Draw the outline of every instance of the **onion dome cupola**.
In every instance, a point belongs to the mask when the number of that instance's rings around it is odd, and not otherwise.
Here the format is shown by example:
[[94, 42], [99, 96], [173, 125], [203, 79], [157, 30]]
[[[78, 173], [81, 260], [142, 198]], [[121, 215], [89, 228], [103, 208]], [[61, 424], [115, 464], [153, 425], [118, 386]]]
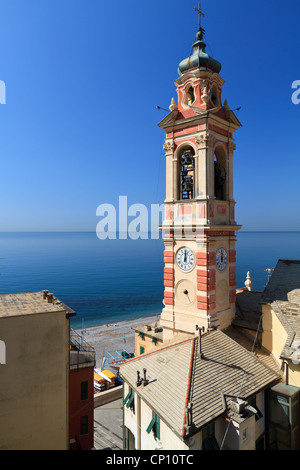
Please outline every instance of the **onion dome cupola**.
[[205, 16], [201, 9], [201, 4], [199, 1], [199, 7], [194, 9], [199, 13], [199, 25], [198, 30], [191, 55], [180, 62], [178, 69], [179, 76], [175, 82], [177, 87], [178, 99], [178, 112], [177, 119], [187, 118], [194, 113], [201, 113], [201, 110], [219, 109], [222, 105], [221, 95], [224, 82], [219, 74], [222, 67], [220, 63], [206, 53], [206, 45], [203, 39], [205, 32], [201, 25], [201, 17]]
[[205, 31], [201, 26], [196, 35], [196, 41], [193, 45], [193, 51], [191, 55], [187, 58], [182, 61], [179, 65], [178, 70], [179, 75], [189, 70], [197, 68], [200, 69], [207, 69], [211, 71], [219, 74], [222, 68], [221, 63], [209, 56], [206, 52], [206, 45], [203, 38]]

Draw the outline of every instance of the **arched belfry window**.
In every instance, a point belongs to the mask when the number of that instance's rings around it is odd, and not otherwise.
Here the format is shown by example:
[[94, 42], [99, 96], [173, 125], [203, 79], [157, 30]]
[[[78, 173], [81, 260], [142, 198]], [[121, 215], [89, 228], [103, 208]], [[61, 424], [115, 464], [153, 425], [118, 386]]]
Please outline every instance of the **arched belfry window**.
[[195, 102], [196, 98], [194, 87], [191, 85], [187, 85], [187, 86], [184, 91], [183, 96], [183, 104], [186, 106], [192, 105]]
[[211, 96], [210, 94], [211, 101], [214, 107], [218, 107], [219, 105], [219, 93], [217, 87], [214, 85], [210, 91], [211, 92]]
[[195, 196], [194, 191], [195, 169], [194, 158], [192, 149], [186, 149], [179, 159], [180, 167], [179, 190], [179, 198], [183, 200], [188, 199], [193, 199]]
[[218, 200], [227, 200], [227, 174], [226, 155], [224, 150], [219, 148], [215, 150], [214, 167], [214, 178], [215, 198]]
[[194, 89], [192, 86], [190, 86], [187, 92], [187, 104], [193, 104], [195, 100], [195, 96]]

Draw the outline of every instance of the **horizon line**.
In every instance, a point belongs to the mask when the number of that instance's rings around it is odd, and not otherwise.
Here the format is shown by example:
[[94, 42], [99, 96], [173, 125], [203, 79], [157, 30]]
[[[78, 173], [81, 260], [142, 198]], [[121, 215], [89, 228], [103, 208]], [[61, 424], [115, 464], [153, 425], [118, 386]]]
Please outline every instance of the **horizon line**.
[[[12, 231], [6, 230], [8, 231], [0, 231], [0, 234], [19, 233], [93, 233], [97, 235], [96, 231], [86, 230], [64, 230], [66, 231], [60, 230], [46, 230], [42, 231], [34, 230], [28, 230]], [[300, 229], [296, 230], [269, 230], [259, 229], [253, 230], [239, 230], [238, 233], [246, 233], [244, 232], [251, 233], [300, 233]], [[117, 233], [116, 234], [122, 233], [126, 233], [127, 232], [117, 231], [113, 233]], [[151, 231], [148, 231], [144, 232], [140, 232], [141, 234], [144, 233], [151, 233]], [[158, 232], [161, 233], [163, 232]]]

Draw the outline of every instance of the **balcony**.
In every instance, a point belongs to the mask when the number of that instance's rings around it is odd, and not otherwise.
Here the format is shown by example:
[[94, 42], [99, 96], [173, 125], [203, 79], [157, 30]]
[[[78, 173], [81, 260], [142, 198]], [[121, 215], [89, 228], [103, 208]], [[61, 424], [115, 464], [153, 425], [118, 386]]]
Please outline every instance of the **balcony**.
[[94, 348], [87, 343], [81, 336], [72, 329], [70, 331], [70, 370], [83, 368], [90, 367], [95, 367], [95, 352]]

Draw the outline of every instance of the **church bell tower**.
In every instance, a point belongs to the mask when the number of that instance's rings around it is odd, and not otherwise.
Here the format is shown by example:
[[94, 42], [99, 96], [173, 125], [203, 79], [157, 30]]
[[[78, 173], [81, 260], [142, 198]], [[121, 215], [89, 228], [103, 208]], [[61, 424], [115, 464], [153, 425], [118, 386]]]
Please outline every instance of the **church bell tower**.
[[236, 233], [241, 227], [235, 223], [235, 203], [233, 193], [233, 156], [235, 148], [233, 134], [241, 125], [226, 101], [222, 102], [222, 89], [224, 82], [220, 75], [221, 64], [207, 54], [204, 39], [205, 32], [201, 26], [202, 13], [199, 5], [199, 27], [191, 55], [180, 63], [178, 70], [179, 76], [175, 82], [178, 98], [177, 105], [173, 97], [170, 107], [170, 113], [158, 124], [166, 133], [164, 148], [166, 155], [166, 182], [165, 217], [161, 228], [164, 234], [164, 287], [164, 306], [161, 316], [160, 324], [163, 328], [165, 341], [180, 333], [195, 334], [196, 326], [206, 329], [213, 327], [223, 329], [230, 325], [235, 313], [236, 277], [236, 253], [235, 249]]

